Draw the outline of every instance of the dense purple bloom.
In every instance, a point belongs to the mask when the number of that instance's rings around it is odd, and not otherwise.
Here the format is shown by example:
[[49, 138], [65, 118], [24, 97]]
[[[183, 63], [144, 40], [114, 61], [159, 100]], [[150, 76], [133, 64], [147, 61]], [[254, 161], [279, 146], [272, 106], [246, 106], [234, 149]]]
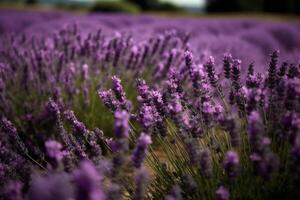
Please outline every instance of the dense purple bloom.
[[151, 136], [144, 133], [141, 133], [141, 134], [137, 142], [137, 144], [133, 152], [132, 156], [132, 160], [133, 164], [136, 168], [140, 168], [142, 164], [144, 159], [147, 152], [148, 146], [152, 143]]
[[116, 100], [114, 98], [112, 92], [112, 90], [104, 91], [100, 91], [99, 89], [98, 94], [99, 96], [105, 106], [113, 111], [114, 111], [118, 108], [118, 104]]
[[248, 127], [249, 135], [249, 141], [251, 148], [252, 152], [250, 156], [251, 161], [253, 162], [255, 173], [258, 175], [268, 179], [272, 174], [278, 170], [279, 164], [279, 160], [276, 154], [272, 152], [271, 147], [270, 149], [271, 139], [264, 135], [261, 118], [259, 114], [256, 112], [252, 112], [249, 117], [249, 129]]
[[168, 105], [168, 109], [171, 114], [176, 114], [181, 112], [183, 108], [182, 109], [182, 105], [180, 101], [180, 96], [177, 94], [176, 93], [173, 97], [173, 98], [169, 104]]
[[142, 106], [139, 119], [142, 124], [145, 127], [146, 131], [149, 127], [153, 126], [158, 119], [159, 117], [155, 107], [151, 106], [147, 106], [146, 105]]

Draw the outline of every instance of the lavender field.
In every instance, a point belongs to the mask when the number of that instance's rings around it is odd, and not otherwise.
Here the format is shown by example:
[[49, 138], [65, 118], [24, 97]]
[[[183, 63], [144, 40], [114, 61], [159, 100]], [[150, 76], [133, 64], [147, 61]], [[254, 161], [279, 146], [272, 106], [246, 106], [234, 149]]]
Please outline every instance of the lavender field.
[[103, 14], [77, 15], [60, 12], [52, 12], [0, 10], [0, 199], [23, 200], [79, 200], [160, 199], [171, 200], [192, 199], [219, 200], [300, 199], [300, 25], [299, 21], [226, 18], [163, 17], [147, 15]]

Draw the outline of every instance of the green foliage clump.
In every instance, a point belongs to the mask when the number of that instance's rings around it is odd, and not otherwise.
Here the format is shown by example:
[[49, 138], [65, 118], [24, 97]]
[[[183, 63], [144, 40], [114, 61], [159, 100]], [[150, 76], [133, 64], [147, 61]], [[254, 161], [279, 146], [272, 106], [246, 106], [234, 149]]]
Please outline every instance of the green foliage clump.
[[95, 12], [114, 12], [131, 13], [138, 13], [140, 10], [140, 8], [134, 4], [133, 4], [129, 2], [125, 2], [107, 1], [97, 1], [90, 9], [90, 11]]

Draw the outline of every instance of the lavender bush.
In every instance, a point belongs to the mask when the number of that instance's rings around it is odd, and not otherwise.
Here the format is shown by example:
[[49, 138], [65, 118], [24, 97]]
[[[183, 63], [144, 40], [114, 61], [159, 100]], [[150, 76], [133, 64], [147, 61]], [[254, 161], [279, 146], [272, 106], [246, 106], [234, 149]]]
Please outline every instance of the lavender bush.
[[[76, 16], [59, 13], [30, 13], [13, 11], [0, 13], [4, 17], [15, 21], [21, 17], [21, 21], [13, 26], [0, 20], [0, 125], [0, 199], [54, 199], [58, 200], [71, 199], [111, 200], [118, 199], [173, 199], [298, 199], [300, 183], [300, 66], [297, 62], [299, 50], [299, 29], [296, 22], [277, 22], [269, 23], [250, 20], [230, 20], [160, 19], [149, 16], [102, 15]], [[150, 26], [145, 28], [142, 24], [147, 22]], [[41, 21], [37, 20], [34, 16], [40, 16]], [[95, 24], [99, 24], [99, 29], [95, 29]]]

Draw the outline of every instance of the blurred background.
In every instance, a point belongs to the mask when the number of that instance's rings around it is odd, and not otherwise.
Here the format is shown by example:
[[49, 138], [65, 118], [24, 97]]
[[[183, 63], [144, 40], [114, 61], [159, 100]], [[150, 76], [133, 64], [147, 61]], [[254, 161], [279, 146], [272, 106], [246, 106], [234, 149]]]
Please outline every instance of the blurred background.
[[244, 13], [253, 14], [272, 13], [286, 15], [300, 15], [300, 0], [0, 0], [0, 6], [3, 8], [13, 7], [14, 8], [24, 8], [28, 7], [52, 9], [62, 9], [93, 12], [123, 12], [128, 13], [153, 12], [157, 12], [181, 14], [198, 14], [202, 15], [208, 13]]

